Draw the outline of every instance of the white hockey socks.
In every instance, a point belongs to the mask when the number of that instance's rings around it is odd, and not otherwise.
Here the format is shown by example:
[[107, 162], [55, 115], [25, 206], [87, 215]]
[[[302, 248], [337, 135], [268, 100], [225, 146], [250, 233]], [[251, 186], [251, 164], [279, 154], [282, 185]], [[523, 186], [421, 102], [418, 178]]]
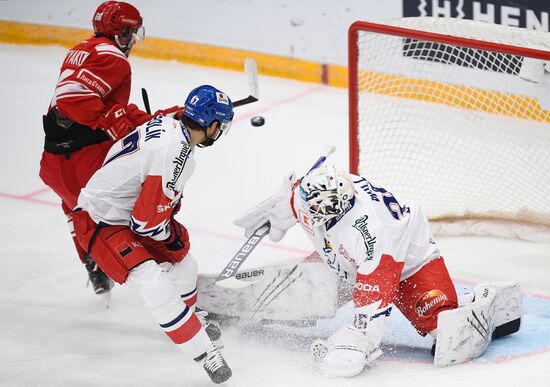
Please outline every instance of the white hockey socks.
[[145, 306], [153, 315], [163, 330], [179, 348], [193, 358], [200, 356], [208, 350], [212, 344], [199, 320], [191, 308], [183, 302], [177, 289], [176, 285], [166, 272], [161, 269], [158, 264], [153, 261], [147, 261], [131, 270], [126, 283], [134, 287], [139, 291]]

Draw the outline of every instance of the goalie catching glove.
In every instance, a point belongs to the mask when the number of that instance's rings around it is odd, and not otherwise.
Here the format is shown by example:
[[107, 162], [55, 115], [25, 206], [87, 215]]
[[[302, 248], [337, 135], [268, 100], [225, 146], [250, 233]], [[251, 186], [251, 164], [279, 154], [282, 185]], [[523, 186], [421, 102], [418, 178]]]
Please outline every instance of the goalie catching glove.
[[269, 237], [271, 241], [276, 242], [280, 241], [289, 229], [294, 226], [297, 222], [292, 210], [290, 200], [295, 181], [295, 172], [290, 172], [284, 179], [282, 186], [276, 194], [265, 200], [249, 210], [234, 221], [235, 225], [245, 228], [245, 235], [248, 239], [259, 227], [269, 222], [271, 227], [269, 233]]
[[352, 325], [347, 325], [341, 328], [326, 340], [317, 340], [311, 344], [311, 348], [316, 370], [321, 374], [328, 377], [352, 377], [358, 375], [366, 367], [371, 367], [376, 359], [382, 355], [382, 352], [369, 335], [366, 330], [356, 328]]

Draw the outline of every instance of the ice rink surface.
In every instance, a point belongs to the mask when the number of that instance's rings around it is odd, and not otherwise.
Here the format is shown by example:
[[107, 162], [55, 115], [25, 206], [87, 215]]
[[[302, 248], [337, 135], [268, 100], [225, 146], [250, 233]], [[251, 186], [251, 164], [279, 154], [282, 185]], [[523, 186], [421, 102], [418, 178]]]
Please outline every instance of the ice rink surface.
[[[211, 386], [206, 374], [173, 346], [129, 288], [115, 287], [111, 307], [107, 310], [89, 288], [85, 288], [87, 274], [77, 259], [57, 197], [44, 186], [38, 176], [43, 140], [41, 117], [48, 107], [65, 48], [0, 45], [2, 140], [0, 146], [0, 241], [1, 249], [0, 290], [0, 386]], [[314, 374], [308, 348], [314, 338], [331, 333], [351, 315], [349, 306], [342, 308], [333, 320], [320, 322], [317, 327], [295, 328], [239, 324], [228, 326], [224, 334], [225, 354], [235, 376], [225, 385], [242, 387], [299, 386], [550, 386], [550, 245], [491, 238], [439, 237], [439, 243], [450, 272], [460, 289], [482, 282], [501, 280], [519, 280], [525, 292], [525, 315], [520, 333], [496, 341], [484, 356], [469, 364], [436, 369], [428, 352], [431, 341], [417, 337], [411, 326], [396, 312], [388, 322], [383, 356], [376, 367], [350, 380], [330, 380]], [[340, 167], [347, 168], [347, 92], [341, 89], [260, 76], [260, 102], [238, 109], [231, 132], [212, 148], [197, 150], [197, 169], [186, 189], [179, 219], [189, 227], [193, 252], [203, 273], [218, 273], [244, 241], [240, 230], [231, 223], [241, 212], [277, 190], [286, 171], [293, 170], [302, 175], [328, 144], [338, 148], [331, 160]], [[243, 73], [165, 62], [131, 58], [133, 69], [132, 101], [142, 107], [140, 87], [148, 89], [153, 110], [183, 103], [188, 91], [200, 84], [213, 84], [235, 100], [248, 95]], [[312, 250], [304, 234], [296, 227], [277, 245], [265, 241], [246, 262], [254, 266], [307, 256]], [[250, 116], [263, 115], [267, 123], [262, 127], [251, 127]]]

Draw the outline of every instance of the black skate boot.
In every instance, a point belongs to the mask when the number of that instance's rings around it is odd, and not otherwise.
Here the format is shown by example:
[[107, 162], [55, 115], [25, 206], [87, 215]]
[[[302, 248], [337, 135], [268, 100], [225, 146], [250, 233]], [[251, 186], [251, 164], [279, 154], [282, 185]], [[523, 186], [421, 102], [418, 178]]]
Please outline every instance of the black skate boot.
[[99, 267], [93, 260], [90, 255], [86, 254], [85, 258], [86, 262], [85, 266], [89, 277], [89, 281], [92, 285], [95, 294], [99, 295], [104, 294], [108, 292], [113, 288], [114, 284], [113, 280], [108, 277]]
[[226, 381], [232, 376], [232, 372], [222, 355], [219, 349], [212, 345], [205, 353], [194, 359], [199, 365], [203, 366], [208, 375], [211, 379], [213, 383], [218, 384], [222, 383]]

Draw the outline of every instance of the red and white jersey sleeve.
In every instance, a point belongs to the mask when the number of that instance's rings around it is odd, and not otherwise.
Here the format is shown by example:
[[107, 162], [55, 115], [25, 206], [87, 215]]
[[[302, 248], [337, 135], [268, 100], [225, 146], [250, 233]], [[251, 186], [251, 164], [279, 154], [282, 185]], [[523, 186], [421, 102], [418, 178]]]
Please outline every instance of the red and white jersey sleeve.
[[150, 237], [156, 240], [164, 240], [170, 237], [169, 221], [174, 207], [179, 203], [185, 183], [189, 180], [195, 168], [194, 153], [189, 144], [189, 134], [179, 121], [166, 117], [159, 116], [144, 124], [128, 135], [114, 144], [107, 155], [104, 164], [92, 177], [79, 196], [78, 207], [87, 211], [97, 224], [127, 225], [137, 234]]
[[80, 43], [68, 52], [63, 62], [53, 97], [50, 104], [50, 109], [56, 106], [61, 114], [80, 124], [93, 128], [98, 128], [97, 120], [113, 106], [117, 104], [124, 106], [128, 104], [131, 86], [131, 70], [127, 57], [109, 39], [102, 37], [93, 37]]

